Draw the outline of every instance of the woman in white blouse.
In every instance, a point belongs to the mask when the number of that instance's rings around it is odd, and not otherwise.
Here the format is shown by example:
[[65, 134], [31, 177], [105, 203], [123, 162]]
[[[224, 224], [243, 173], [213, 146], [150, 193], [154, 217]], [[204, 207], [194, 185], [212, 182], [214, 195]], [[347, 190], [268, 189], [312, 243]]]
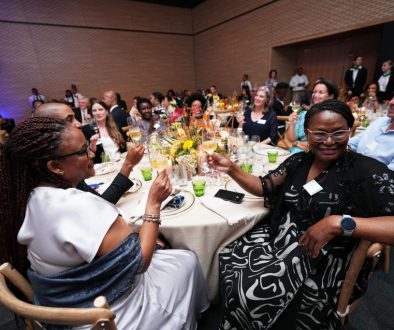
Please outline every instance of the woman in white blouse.
[[109, 156], [110, 161], [114, 161], [120, 158], [120, 154], [126, 150], [126, 143], [109, 113], [108, 108], [104, 102], [95, 102], [92, 106], [92, 114], [97, 123], [98, 128], [98, 132], [93, 129], [91, 125], [87, 125], [83, 127], [83, 133], [88, 140], [92, 140], [99, 139], [97, 145], [96, 154], [94, 160], [95, 164], [102, 162], [102, 157], [103, 153]]

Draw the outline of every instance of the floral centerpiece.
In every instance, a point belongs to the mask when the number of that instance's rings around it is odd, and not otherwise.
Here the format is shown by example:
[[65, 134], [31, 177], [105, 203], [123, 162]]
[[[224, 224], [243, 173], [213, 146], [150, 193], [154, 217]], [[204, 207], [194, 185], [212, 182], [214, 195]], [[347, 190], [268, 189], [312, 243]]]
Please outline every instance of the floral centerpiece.
[[167, 150], [168, 151], [168, 155], [174, 165], [185, 165], [187, 169], [193, 173], [193, 175], [196, 174], [199, 152], [199, 146], [201, 143], [201, 130], [196, 127], [188, 127], [182, 123], [176, 123], [172, 124], [170, 129], [167, 134], [165, 139], [168, 143], [169, 146]]

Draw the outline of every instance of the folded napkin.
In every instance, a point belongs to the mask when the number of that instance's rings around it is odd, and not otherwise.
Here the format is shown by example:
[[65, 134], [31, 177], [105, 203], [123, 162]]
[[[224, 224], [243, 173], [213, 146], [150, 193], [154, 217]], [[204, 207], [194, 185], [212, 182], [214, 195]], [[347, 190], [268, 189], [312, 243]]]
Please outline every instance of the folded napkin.
[[227, 221], [229, 225], [233, 225], [246, 218], [247, 218], [250, 213], [247, 208], [242, 206], [241, 204], [237, 204], [227, 201], [225, 201], [219, 198], [210, 196], [204, 196], [199, 199], [202, 205], [221, 216]]
[[[175, 208], [179, 208], [183, 205], [184, 201], [184, 196], [180, 194], [179, 195], [180, 190], [174, 190], [171, 195], [166, 198], [162, 203], [160, 209], [161, 210], [163, 210], [167, 205]], [[133, 223], [141, 219], [145, 212], [145, 210], [149, 193], [149, 191], [144, 191], [143, 195], [134, 211], [133, 209], [132, 215], [130, 218], [131, 222]]]

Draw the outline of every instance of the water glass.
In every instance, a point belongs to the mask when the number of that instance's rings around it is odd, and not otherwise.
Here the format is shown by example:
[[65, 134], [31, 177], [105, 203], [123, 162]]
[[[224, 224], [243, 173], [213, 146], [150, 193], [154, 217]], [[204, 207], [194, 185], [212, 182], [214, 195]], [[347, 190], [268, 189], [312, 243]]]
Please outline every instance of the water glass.
[[152, 178], [152, 168], [148, 166], [144, 167], [142, 167], [141, 170], [142, 175], [145, 181], [150, 181]]
[[268, 158], [268, 162], [271, 163], [276, 163], [277, 161], [278, 155], [278, 151], [268, 151], [267, 154]]
[[204, 195], [205, 193], [206, 182], [205, 178], [201, 177], [195, 177], [192, 182], [194, 192], [197, 197], [200, 197]]

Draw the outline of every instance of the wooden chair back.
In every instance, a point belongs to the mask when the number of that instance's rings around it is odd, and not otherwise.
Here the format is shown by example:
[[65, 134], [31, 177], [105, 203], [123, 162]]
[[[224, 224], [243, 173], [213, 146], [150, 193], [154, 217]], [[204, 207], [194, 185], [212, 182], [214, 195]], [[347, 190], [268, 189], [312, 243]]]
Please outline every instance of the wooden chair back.
[[[4, 305], [7, 309], [23, 318], [25, 322], [27, 330], [34, 330], [34, 323], [43, 329], [46, 328], [40, 323], [47, 324], [70, 325], [76, 326], [83, 325], [92, 325], [92, 330], [117, 330], [114, 320], [116, 315], [109, 309], [106, 299], [102, 296], [95, 299], [92, 308], [72, 308], [52, 307], [38, 306], [31, 303], [33, 299], [33, 291], [28, 281], [15, 269], [9, 263], [5, 263], [0, 266], [0, 303]], [[7, 281], [13, 284], [20, 292], [24, 294], [29, 302], [25, 302], [17, 298], [8, 287]]]
[[363, 265], [367, 258], [373, 258], [373, 266], [374, 268], [384, 248], [384, 245], [377, 243], [372, 243], [366, 240], [361, 240], [359, 244], [353, 253], [341, 290], [338, 301], [337, 312], [340, 317], [342, 324], [344, 324], [345, 320], [349, 313], [353, 311], [357, 304], [357, 300], [350, 304], [349, 303], [351, 296], [359, 274], [361, 270]]

